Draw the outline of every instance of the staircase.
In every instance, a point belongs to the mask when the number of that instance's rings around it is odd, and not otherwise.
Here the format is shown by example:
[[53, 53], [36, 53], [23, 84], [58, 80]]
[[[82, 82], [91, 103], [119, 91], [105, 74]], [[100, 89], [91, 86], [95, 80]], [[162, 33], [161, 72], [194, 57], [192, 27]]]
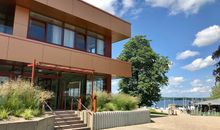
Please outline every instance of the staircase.
[[57, 130], [90, 130], [90, 129], [87, 125], [82, 122], [84, 121], [81, 121], [77, 114], [76, 115], [74, 111], [70, 111], [71, 110], [67, 111], [54, 111], [55, 113], [55, 124], [54, 129]]

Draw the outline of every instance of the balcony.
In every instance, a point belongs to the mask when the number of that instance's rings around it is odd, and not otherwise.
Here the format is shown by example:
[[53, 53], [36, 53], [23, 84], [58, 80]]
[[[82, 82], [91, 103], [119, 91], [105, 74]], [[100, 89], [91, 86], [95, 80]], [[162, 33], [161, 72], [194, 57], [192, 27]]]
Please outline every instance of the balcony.
[[122, 61], [116, 60], [110, 58], [97, 55], [84, 52], [80, 51], [52, 45], [46, 43], [19, 37], [0, 33], [0, 49], [1, 47], [0, 55], [0, 59], [22, 62], [26, 63], [30, 63], [35, 59], [40, 62], [45, 62], [53, 64], [68, 66], [72, 67], [76, 67], [84, 69], [91, 69], [95, 70], [95, 73], [106, 74], [123, 77], [130, 77], [131, 75], [131, 64]]

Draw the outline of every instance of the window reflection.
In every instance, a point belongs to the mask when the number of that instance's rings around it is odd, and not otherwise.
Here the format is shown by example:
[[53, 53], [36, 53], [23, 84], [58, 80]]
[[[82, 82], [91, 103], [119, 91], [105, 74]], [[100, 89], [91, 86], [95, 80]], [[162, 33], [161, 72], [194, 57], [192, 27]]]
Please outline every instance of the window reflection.
[[47, 33], [47, 40], [49, 43], [53, 43], [56, 44], [61, 45], [62, 41], [62, 28], [58, 26], [50, 24], [48, 24]]
[[92, 53], [96, 53], [96, 38], [89, 36], [87, 36], [87, 51]]
[[75, 47], [80, 50], [85, 50], [85, 36], [81, 34], [76, 34], [76, 40]]
[[46, 29], [45, 31], [46, 25], [44, 22], [37, 21], [35, 20], [31, 20], [30, 22], [29, 33], [28, 32], [29, 37], [30, 37], [37, 40], [44, 41], [45, 39], [45, 35]]
[[75, 32], [71, 30], [67, 29], [65, 29], [64, 32], [64, 46], [72, 48], [74, 48], [74, 41], [75, 37], [74, 39], [75, 35]]

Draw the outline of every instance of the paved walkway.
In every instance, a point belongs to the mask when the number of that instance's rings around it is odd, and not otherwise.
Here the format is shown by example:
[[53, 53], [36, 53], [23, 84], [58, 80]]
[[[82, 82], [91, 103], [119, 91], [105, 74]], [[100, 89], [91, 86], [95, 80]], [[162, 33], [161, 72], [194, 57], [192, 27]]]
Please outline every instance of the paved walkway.
[[216, 117], [200, 116], [192, 116], [184, 114], [180, 114], [182, 115], [174, 116], [170, 116], [153, 118], [151, 119], [155, 122], [141, 125], [136, 125], [132, 126], [122, 127], [107, 129], [105, 130], [220, 130], [220, 117]]

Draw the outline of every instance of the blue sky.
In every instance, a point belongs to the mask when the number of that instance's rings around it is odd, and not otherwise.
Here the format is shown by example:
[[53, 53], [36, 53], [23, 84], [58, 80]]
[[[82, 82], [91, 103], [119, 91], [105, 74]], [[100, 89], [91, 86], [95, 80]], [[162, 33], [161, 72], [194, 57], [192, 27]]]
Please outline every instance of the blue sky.
[[[164, 56], [167, 56], [173, 63], [167, 76], [169, 77], [169, 85], [163, 87], [161, 91], [162, 95], [172, 97], [172, 96], [203, 97], [209, 96], [210, 90], [214, 83], [214, 77], [212, 76], [212, 72], [215, 62], [210, 57], [213, 51], [215, 51], [220, 43], [220, 0], [84, 0], [87, 2], [126, 20], [130, 22], [132, 30], [132, 36], [139, 35], [145, 35], [148, 39], [152, 40], [151, 45], [154, 51]], [[117, 58], [123, 48], [124, 43], [128, 42], [126, 40], [113, 44], [112, 58]], [[119, 79], [112, 81], [113, 87], [113, 92], [117, 92]]]

